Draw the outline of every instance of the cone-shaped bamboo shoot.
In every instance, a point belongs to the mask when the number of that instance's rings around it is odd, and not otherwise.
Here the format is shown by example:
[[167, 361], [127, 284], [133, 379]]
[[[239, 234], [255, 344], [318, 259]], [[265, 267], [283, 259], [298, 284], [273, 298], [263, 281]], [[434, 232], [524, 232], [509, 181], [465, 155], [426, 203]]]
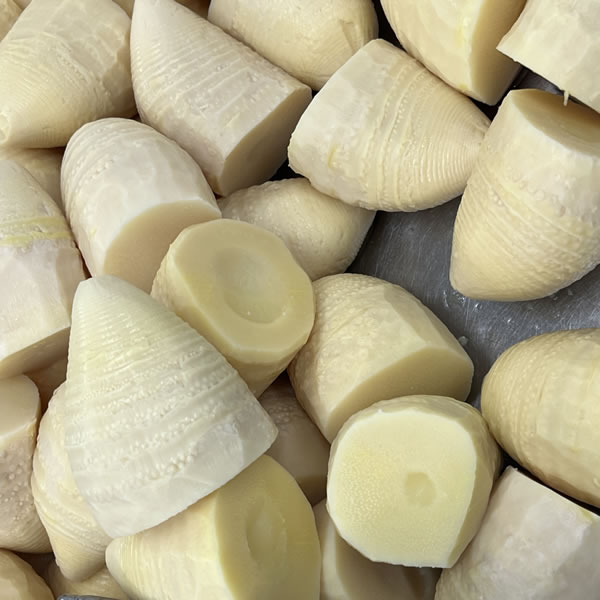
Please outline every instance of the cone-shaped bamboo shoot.
[[221, 217], [214, 196], [200, 168], [190, 156], [175, 143], [146, 125], [125, 119], [104, 119], [85, 125], [73, 135], [66, 149], [62, 172], [62, 182], [65, 210], [81, 252], [92, 275], [108, 274], [115, 275], [149, 292], [155, 275], [170, 245], [181, 231], [190, 225]]
[[65, 443], [76, 484], [100, 526], [112, 537], [130, 535], [159, 524], [227, 482], [267, 450], [277, 435], [276, 427], [232, 367], [210, 344], [188, 325], [137, 288], [111, 275], [89, 279], [80, 285], [74, 299], [64, 411]]
[[403, 48], [448, 84], [460, 91], [476, 99], [492, 105], [497, 103], [516, 75], [521, 66], [505, 56], [496, 49], [498, 43], [516, 21], [526, 0], [476, 0], [472, 2], [458, 2], [454, 0], [382, 0], [382, 7]]
[[598, 550], [600, 546], [600, 517], [548, 489], [509, 467], [495, 487], [483, 522], [476, 536], [453, 568], [444, 571], [436, 589], [435, 600], [507, 600], [588, 600], [597, 598], [600, 587], [600, 570], [598, 566]]
[[267, 2], [259, 0], [212, 0], [208, 16], [210, 21], [255, 50], [260, 54], [292, 75], [318, 91], [327, 81], [355, 52], [371, 40], [377, 37], [378, 29], [377, 18], [372, 0], [329, 0], [325, 3], [320, 0], [286, 0], [282, 2]]
[[12, 378], [0, 380], [0, 548], [24, 552], [47, 552], [51, 549], [48, 537], [35, 509], [30, 482], [32, 470], [32, 462], [40, 414], [40, 402], [37, 388], [25, 375]]
[[367, 600], [371, 598], [378, 600], [433, 600], [437, 581], [439, 576], [439, 570], [427, 568], [419, 569], [370, 561], [345, 542], [338, 534], [326, 508], [326, 502], [322, 501], [314, 510], [321, 549], [322, 560], [321, 577], [321, 593], [320, 600]]
[[598, 208], [598, 190], [600, 186], [600, 116], [589, 108], [572, 103], [565, 106], [561, 97], [537, 90], [511, 91], [504, 101], [485, 139], [473, 173], [470, 178], [456, 218], [450, 273], [451, 284], [460, 292], [470, 297], [491, 300], [513, 301], [535, 299], [551, 294], [577, 280], [600, 263], [600, 212]]
[[18, 18], [21, 13], [21, 7], [12, 0], [0, 0], [0, 40], [6, 35]]
[[64, 431], [63, 416], [66, 385], [61, 385], [54, 395], [40, 425], [37, 445], [33, 461], [32, 491], [38, 513], [48, 534], [57, 563], [66, 578], [76, 581], [83, 581], [96, 573], [105, 565], [104, 554], [110, 539], [97, 524], [75, 483], [64, 444]]
[[67, 350], [72, 299], [77, 285], [85, 277], [79, 252], [75, 246], [71, 232], [59, 208], [28, 171], [12, 161], [0, 161], [0, 291], [0, 379], [47, 366], [64, 356]]
[[378, 401], [416, 393], [445, 395], [464, 400], [469, 393], [473, 371], [472, 362], [459, 343], [436, 316], [403, 288], [379, 279], [362, 275], [342, 274], [324, 278], [314, 283], [316, 310], [315, 324], [309, 339], [289, 367], [290, 379], [300, 403], [330, 443], [345, 421], [356, 412]]
[[66, 357], [57, 361], [48, 367], [27, 373], [27, 375], [35, 384], [39, 392], [42, 409], [42, 415], [46, 410], [50, 400], [56, 389], [66, 380], [67, 364]]
[[597, 435], [600, 430], [600, 374], [597, 369], [600, 359], [600, 329], [584, 329], [549, 333], [528, 339], [510, 348], [501, 355], [485, 378], [481, 398], [483, 415], [498, 443], [517, 461], [547, 484], [575, 498], [600, 507], [600, 448]]
[[278, 235], [288, 247], [296, 259], [312, 280], [345, 271], [355, 258], [375, 216], [375, 212], [348, 205], [318, 191], [304, 177], [270, 182], [239, 191], [219, 201], [219, 205], [225, 218], [242, 220], [264, 228]]
[[129, 61], [129, 42], [130, 18], [111, 0], [48, 0], [33, 3], [21, 16], [3, 40], [0, 53], [0, 144], [37, 148], [48, 148], [66, 145], [71, 135], [83, 124], [107, 116], [132, 116], [135, 112]]
[[498, 46], [498, 50], [544, 77], [561, 89], [600, 112], [600, 90], [597, 84], [600, 73], [600, 39], [597, 26], [600, 19], [600, 4], [595, 0], [554, 0], [549, 4], [543, 0], [528, 0], [520, 18]]
[[221, 352], [237, 370], [255, 395], [259, 396], [286, 368], [299, 349], [306, 343], [314, 322], [314, 302], [311, 282], [282, 241], [273, 233], [248, 223], [225, 219], [220, 219], [191, 227], [181, 233], [171, 246], [157, 274], [152, 291], [154, 297], [193, 327]]
[[0, 587], [2, 600], [54, 600], [54, 596], [42, 578], [36, 574], [32, 567], [26, 562], [11, 552], [0, 549]]
[[186, 598], [208, 598], [221, 600], [319, 600], [320, 553], [317, 532], [311, 507], [291, 475], [270, 457], [262, 456], [226, 485], [163, 524], [134, 536], [113, 540], [107, 550], [107, 564], [111, 573], [131, 598], [174, 600]]
[[362, 48], [338, 70], [315, 98], [301, 118], [291, 138], [289, 149], [290, 167], [307, 177], [314, 187], [349, 204], [371, 209], [415, 211], [439, 205], [461, 194], [471, 172], [489, 120], [471, 101], [441, 81], [403, 51], [382, 40], [374, 40]]
[[132, 70], [136, 101], [142, 120], [177, 142], [198, 162], [215, 192], [223, 195], [268, 180], [284, 161], [290, 136], [299, 118], [311, 99], [310, 88], [291, 77], [218, 28], [172, 0], [136, 0], [131, 33]]
[[336, 528], [345, 541], [371, 560], [411, 566], [452, 567], [477, 531], [485, 512], [491, 490], [500, 465], [500, 452], [479, 412], [469, 404], [440, 396], [409, 396], [377, 403], [351, 417], [341, 430], [331, 448], [327, 489], [327, 508]]
[[57, 564], [53, 561], [48, 567], [44, 575], [45, 580], [56, 598], [62, 595], [93, 596], [108, 598], [112, 600], [128, 600], [128, 598], [115, 580], [110, 574], [107, 568], [105, 567], [87, 580], [79, 582], [70, 581], [62, 574]]
[[279, 429], [278, 437], [267, 453], [284, 467], [295, 479], [308, 499], [313, 505], [321, 501], [326, 495], [326, 482], [330, 446], [318, 429], [297, 402], [294, 391], [286, 377], [282, 376], [267, 389], [260, 397], [261, 404]]

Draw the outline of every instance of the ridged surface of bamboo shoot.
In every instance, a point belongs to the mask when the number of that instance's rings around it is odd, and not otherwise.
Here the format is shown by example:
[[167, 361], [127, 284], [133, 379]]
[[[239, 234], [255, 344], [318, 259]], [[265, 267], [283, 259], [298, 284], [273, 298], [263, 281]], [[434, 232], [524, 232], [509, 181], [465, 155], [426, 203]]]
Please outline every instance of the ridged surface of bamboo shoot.
[[6, 550], [0, 549], [0, 588], [2, 595], [2, 600], [54, 600], [54, 596], [42, 578], [36, 574], [32, 567], [26, 562], [11, 552]]
[[18, 18], [21, 13], [21, 9], [17, 3], [13, 0], [0, 0], [0, 41], [6, 35]]
[[56, 598], [62, 595], [91, 596], [97, 596], [114, 600], [129, 600], [118, 584], [105, 567], [90, 578], [80, 582], [69, 581], [61, 572], [54, 560], [48, 567], [44, 575], [45, 580]]

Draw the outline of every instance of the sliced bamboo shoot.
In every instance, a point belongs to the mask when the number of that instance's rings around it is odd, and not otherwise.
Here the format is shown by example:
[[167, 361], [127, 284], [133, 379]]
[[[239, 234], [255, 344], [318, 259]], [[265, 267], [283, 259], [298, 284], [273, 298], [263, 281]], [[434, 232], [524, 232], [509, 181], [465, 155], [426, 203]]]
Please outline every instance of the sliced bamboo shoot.
[[74, 299], [64, 411], [65, 443], [76, 484], [100, 526], [112, 537], [130, 535], [159, 524], [226, 483], [267, 450], [277, 435], [276, 427], [232, 367], [210, 344], [188, 325], [137, 288], [112, 276], [91, 278], [80, 285]]
[[50, 543], [35, 508], [30, 483], [33, 456], [40, 414], [40, 402], [37, 388], [25, 375], [12, 378], [0, 380], [0, 548], [17, 551], [41, 553], [50, 551]]
[[222, 353], [237, 370], [255, 395], [259, 396], [285, 369], [301, 347], [306, 343], [314, 322], [314, 302], [311, 282], [284, 244], [275, 234], [250, 224], [234, 220], [221, 219], [187, 228], [171, 246], [157, 274], [151, 295], [192, 326]]
[[370, 598], [378, 600], [434, 600], [436, 581], [439, 577], [439, 570], [427, 568], [419, 569], [370, 561], [345, 542], [338, 534], [326, 508], [324, 500], [314, 508], [315, 517], [320, 541], [322, 558], [321, 579], [321, 593], [320, 600], [366, 600]]
[[344, 272], [355, 258], [374, 219], [375, 212], [348, 205], [318, 191], [304, 177], [270, 182], [239, 191], [219, 201], [219, 205], [225, 218], [242, 220], [267, 229], [280, 237], [312, 280], [329, 275]]
[[84, 581], [103, 568], [105, 563], [104, 554], [110, 539], [99, 526], [77, 488], [71, 469], [65, 447], [63, 416], [66, 385], [61, 385], [54, 395], [40, 425], [37, 445], [33, 460], [33, 474], [31, 481], [33, 495], [38, 513], [48, 534], [57, 563], [66, 578], [75, 581]]
[[363, 47], [337, 71], [315, 98], [301, 118], [292, 136], [288, 152], [291, 168], [308, 178], [314, 187], [349, 204], [369, 209], [415, 211], [439, 205], [461, 194], [471, 172], [485, 132], [490, 121], [471, 101], [445, 84], [401, 50], [382, 40], [375, 40]]
[[377, 37], [378, 29], [377, 17], [371, 0], [329, 0], [325, 3], [320, 0], [287, 0], [283, 2], [266, 2], [259, 0], [212, 0], [208, 16], [210, 21], [255, 50], [260, 54], [292, 75], [318, 91], [326, 82], [355, 52], [371, 40]]
[[224, 195], [268, 180], [285, 160], [287, 144], [299, 118], [311, 99], [310, 88], [291, 77], [212, 24], [171, 0], [137, 0], [133, 17], [131, 37], [132, 68], [135, 96], [142, 120], [175, 141], [197, 161], [215, 192]]
[[36, 574], [32, 567], [26, 562], [11, 552], [6, 550], [0, 549], [0, 589], [2, 593], [2, 600], [54, 600], [54, 596], [42, 578]]
[[507, 33], [519, 16], [526, 0], [476, 0], [472, 2], [459, 2], [452, 0], [382, 0], [382, 6], [387, 18], [404, 49], [452, 87], [478, 100], [492, 105], [497, 103], [516, 75], [521, 66], [499, 52], [496, 47], [503, 35]]
[[297, 402], [294, 391], [286, 377], [282, 377], [272, 384], [260, 397], [261, 404], [273, 420], [279, 431], [278, 437], [267, 453], [278, 462], [294, 477], [311, 504], [319, 503], [326, 495], [326, 481], [330, 446], [317, 428]]
[[347, 418], [377, 401], [418, 393], [447, 395], [464, 401], [469, 393], [473, 371], [473, 364], [463, 348], [439, 319], [413, 296], [401, 287], [376, 278], [362, 275], [342, 274], [324, 278], [314, 283], [316, 306], [315, 324], [308, 342], [300, 351], [288, 369], [291, 381], [300, 403], [327, 439], [332, 442]]
[[181, 231], [190, 225], [221, 217], [214, 196], [200, 168], [190, 156], [175, 143], [146, 125], [125, 119], [104, 119], [85, 125], [74, 134], [66, 149], [62, 173], [62, 183], [66, 213], [83, 256], [92, 275], [109, 274], [117, 276], [149, 292], [155, 275], [170, 245]]
[[13, 0], [0, 0], [0, 40], [5, 36], [15, 23], [21, 13], [21, 9], [17, 3]]
[[0, 378], [9, 377], [48, 366], [66, 354], [69, 333], [72, 298], [78, 283], [85, 277], [79, 252], [75, 246], [71, 232], [59, 208], [28, 171], [12, 161], [0, 161], [0, 291]]
[[115, 580], [110, 574], [106, 567], [85, 581], [77, 582], [68, 580], [61, 572], [54, 560], [48, 567], [44, 576], [47, 583], [56, 598], [62, 595], [91, 596], [96, 596], [118, 600], [128, 600], [128, 598]]
[[500, 465], [500, 453], [480, 413], [468, 404], [440, 396], [410, 396], [381, 402], [356, 414], [347, 421], [332, 445], [327, 488], [327, 509], [340, 535], [364, 556], [372, 560], [409, 566], [452, 567], [477, 531], [483, 518], [492, 486]]
[[520, 18], [499, 44], [498, 50], [547, 79], [561, 89], [600, 112], [600, 90], [597, 84], [600, 73], [600, 39], [597, 26], [600, 19], [600, 4], [595, 0], [553, 0], [550, 4], [542, 0], [528, 0]]
[[600, 586], [600, 570], [598, 566], [598, 549], [600, 545], [600, 517], [548, 489], [509, 467], [499, 481], [491, 497], [486, 515], [477, 534], [456, 565], [443, 573], [437, 587], [435, 600], [507, 600], [589, 600], [597, 597]]
[[226, 485], [163, 524], [134, 536], [116, 539], [108, 547], [106, 557], [109, 570], [130, 598], [172, 600], [210, 597], [216, 600], [319, 600], [320, 551], [317, 533], [311, 507], [291, 475], [270, 457], [262, 456]]
[[600, 359], [600, 329], [584, 329], [549, 333], [528, 339], [510, 348], [501, 355], [485, 378], [481, 397], [483, 414], [499, 444], [517, 461], [548, 485], [575, 498], [600, 507], [600, 448], [598, 442], [600, 427], [600, 374], [597, 369]]
[[107, 116], [133, 116], [136, 112], [133, 96], [129, 60], [129, 42], [130, 18], [111, 0], [49, 0], [34, 2], [21, 16], [3, 40], [0, 49], [0, 143], [28, 148], [48, 148], [66, 145], [71, 135], [83, 124]]
[[52, 397], [56, 389], [66, 380], [67, 364], [67, 357], [60, 359], [48, 367], [27, 373], [27, 375], [35, 384], [39, 392], [42, 409], [42, 414], [45, 412]]
[[600, 212], [598, 208], [598, 189], [600, 185], [600, 116], [590, 109], [573, 103], [564, 106], [562, 97], [537, 90], [511, 91], [504, 101], [486, 137], [474, 171], [469, 181], [456, 218], [450, 272], [451, 283], [460, 292], [473, 298], [507, 301], [529, 300], [549, 295], [579, 279], [600, 263]]

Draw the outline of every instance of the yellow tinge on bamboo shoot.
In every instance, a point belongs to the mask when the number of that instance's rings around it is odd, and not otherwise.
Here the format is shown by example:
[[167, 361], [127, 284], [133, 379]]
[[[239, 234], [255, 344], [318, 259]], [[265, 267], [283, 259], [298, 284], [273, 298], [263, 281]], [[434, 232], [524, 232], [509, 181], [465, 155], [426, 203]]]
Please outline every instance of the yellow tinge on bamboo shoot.
[[42, 578], [36, 574], [32, 567], [26, 562], [11, 552], [6, 550], [0, 549], [0, 588], [2, 595], [2, 600], [54, 600], [54, 596]]
[[20, 15], [21, 13], [21, 9], [17, 3], [13, 0], [0, 0], [0, 41], [5, 36], [12, 27]]
[[48, 567], [44, 575], [45, 580], [56, 598], [62, 595], [91, 596], [97, 596], [114, 600], [129, 600], [114, 578], [110, 574], [108, 570], [105, 566], [93, 576], [83, 581], [79, 582], [71, 581], [64, 576], [55, 562], [53, 561]]

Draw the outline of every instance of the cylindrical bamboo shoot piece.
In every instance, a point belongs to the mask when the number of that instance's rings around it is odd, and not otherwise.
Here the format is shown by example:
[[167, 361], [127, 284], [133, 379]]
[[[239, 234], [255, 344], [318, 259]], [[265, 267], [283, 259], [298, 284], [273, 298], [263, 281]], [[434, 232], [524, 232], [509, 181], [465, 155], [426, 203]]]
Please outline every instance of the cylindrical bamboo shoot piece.
[[11, 552], [6, 550], [0, 549], [0, 589], [2, 592], [2, 600], [54, 600], [54, 596], [42, 578], [36, 574], [32, 567], [26, 562]]
[[56, 599], [62, 595], [89, 596], [96, 596], [106, 598], [113, 600], [129, 600], [123, 591], [115, 580], [110, 574], [106, 567], [85, 581], [75, 582], [67, 579], [61, 572], [54, 560], [48, 567], [44, 575], [45, 579]]
[[66, 380], [67, 364], [66, 356], [60, 359], [48, 367], [27, 373], [26, 375], [34, 382], [39, 392], [42, 409], [42, 414], [45, 412], [52, 397], [56, 389]]
[[13, 0], [0, 0], [0, 41], [5, 36], [12, 27], [20, 15], [21, 13], [21, 9], [17, 3]]

